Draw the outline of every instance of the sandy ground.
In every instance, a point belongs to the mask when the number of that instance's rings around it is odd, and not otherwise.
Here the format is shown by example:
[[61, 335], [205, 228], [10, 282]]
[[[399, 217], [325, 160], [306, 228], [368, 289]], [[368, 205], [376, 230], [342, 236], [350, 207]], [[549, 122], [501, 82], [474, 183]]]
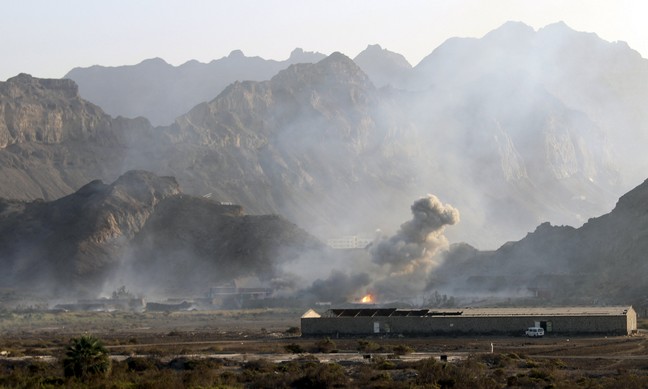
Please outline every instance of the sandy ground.
[[[298, 325], [302, 310], [276, 309], [261, 310], [157, 313], [91, 312], [78, 313], [70, 312], [11, 313], [0, 316], [0, 358], [55, 358], [62, 353], [70, 338], [89, 333], [102, 339], [115, 359], [134, 355], [177, 356], [228, 358], [239, 361], [261, 358], [277, 361], [287, 360], [297, 357], [285, 350], [285, 345], [298, 345], [307, 351], [312, 351], [318, 339], [303, 338], [293, 332]], [[618, 369], [648, 369], [648, 336], [641, 332], [634, 336], [604, 337], [581, 337], [546, 336], [542, 338], [477, 336], [471, 337], [376, 337], [331, 339], [336, 343], [336, 352], [328, 354], [313, 353], [321, 361], [358, 361], [375, 356], [389, 358], [391, 354], [358, 352], [359, 340], [370, 341], [386, 349], [399, 345], [407, 345], [415, 352], [399, 358], [417, 359], [446, 356], [450, 360], [474, 354], [515, 354], [533, 358], [553, 358], [568, 363], [571, 368], [608, 371]]]

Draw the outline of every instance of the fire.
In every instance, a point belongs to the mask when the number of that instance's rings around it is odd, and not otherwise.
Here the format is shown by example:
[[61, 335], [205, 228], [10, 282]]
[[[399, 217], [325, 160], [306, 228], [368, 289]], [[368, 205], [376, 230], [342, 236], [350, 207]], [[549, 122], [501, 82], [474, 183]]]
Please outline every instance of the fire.
[[374, 299], [372, 295], [370, 294], [368, 294], [361, 298], [360, 302], [363, 303], [372, 303]]

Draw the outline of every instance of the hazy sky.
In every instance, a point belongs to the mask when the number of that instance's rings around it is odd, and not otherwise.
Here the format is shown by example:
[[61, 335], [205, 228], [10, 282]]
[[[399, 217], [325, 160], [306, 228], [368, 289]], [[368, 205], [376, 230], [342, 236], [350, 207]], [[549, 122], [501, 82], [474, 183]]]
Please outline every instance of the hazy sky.
[[561, 20], [577, 31], [596, 32], [602, 38], [609, 41], [624, 40], [645, 58], [648, 54], [648, 0], [416, 0], [412, 1], [362, 0], [15, 0], [0, 0], [0, 81], [24, 72], [39, 77], [60, 78], [74, 67], [95, 65], [115, 66], [138, 63], [145, 59], [159, 57], [176, 66], [194, 58], [204, 63], [225, 56], [235, 49], [241, 49], [246, 55], [282, 60], [296, 47], [328, 54], [337, 50], [353, 58], [369, 44], [379, 44], [385, 48], [402, 54], [414, 65], [449, 37], [480, 37], [509, 20], [521, 21], [537, 29]]

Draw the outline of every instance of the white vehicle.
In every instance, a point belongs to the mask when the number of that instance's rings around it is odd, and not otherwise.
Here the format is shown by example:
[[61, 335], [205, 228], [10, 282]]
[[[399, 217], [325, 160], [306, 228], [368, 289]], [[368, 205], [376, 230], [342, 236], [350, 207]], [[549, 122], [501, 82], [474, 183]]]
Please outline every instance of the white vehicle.
[[533, 326], [535, 327], [528, 327], [526, 331], [525, 332], [526, 336], [531, 337], [540, 337], [544, 336], [545, 332], [543, 328], [541, 327], [537, 327]]

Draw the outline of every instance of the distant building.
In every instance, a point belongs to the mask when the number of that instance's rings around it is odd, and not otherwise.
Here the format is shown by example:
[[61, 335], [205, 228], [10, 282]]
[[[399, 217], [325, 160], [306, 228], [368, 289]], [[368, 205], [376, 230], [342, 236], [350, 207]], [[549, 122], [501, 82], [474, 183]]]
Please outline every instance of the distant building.
[[331, 248], [336, 249], [361, 249], [365, 248], [372, 243], [372, 239], [360, 237], [353, 235], [355, 236], [346, 236], [338, 238], [328, 239], [327, 243]]
[[320, 315], [311, 309], [301, 319], [301, 333], [306, 336], [357, 335], [388, 334], [425, 335], [522, 334], [527, 327], [537, 325], [544, 328], [547, 334], [588, 334], [629, 335], [637, 332], [637, 314], [631, 306], [611, 307], [495, 308], [427, 309], [366, 308], [350, 309], [331, 309]]
[[274, 289], [270, 288], [258, 287], [253, 288], [247, 287], [239, 287], [235, 281], [233, 281], [217, 286], [211, 287], [206, 297], [210, 300], [210, 304], [218, 306], [231, 305], [240, 307], [251, 300], [261, 300], [271, 297], [274, 293]]

